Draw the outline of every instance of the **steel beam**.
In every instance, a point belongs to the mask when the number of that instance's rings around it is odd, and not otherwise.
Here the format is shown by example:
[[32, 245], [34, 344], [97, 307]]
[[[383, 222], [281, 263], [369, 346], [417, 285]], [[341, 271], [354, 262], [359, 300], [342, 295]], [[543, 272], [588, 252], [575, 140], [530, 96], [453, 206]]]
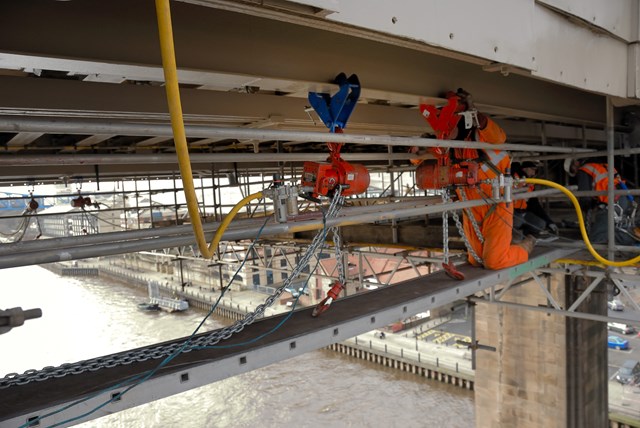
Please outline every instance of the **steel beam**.
[[[150, 153], [148, 154], [133, 154], [123, 155], [113, 154], [97, 155], [93, 154], [79, 155], [20, 155], [8, 157], [0, 156], [0, 166], [15, 166], [82, 165], [158, 165], [173, 164], [177, 169], [177, 156], [173, 154], [164, 154]], [[299, 153], [190, 153], [191, 162], [199, 164], [224, 163], [247, 163], [252, 164], [266, 162], [274, 163], [283, 162], [299, 162], [310, 161], [323, 162], [328, 157], [327, 153], [315, 152], [303, 152]], [[346, 153], [341, 156], [349, 161], [366, 161], [407, 160], [416, 156], [406, 153]], [[326, 134], [320, 134], [324, 138]]]
[[[331, 142], [366, 145], [437, 147], [491, 149], [495, 149], [497, 145], [483, 142], [443, 140], [432, 138], [410, 137], [395, 137], [387, 135], [349, 134], [337, 134], [325, 132], [291, 131], [260, 129], [216, 127], [212, 126], [186, 125], [185, 130], [187, 137], [265, 140]], [[39, 132], [77, 134], [111, 134], [135, 136], [173, 136], [170, 124], [137, 123], [91, 120], [81, 120], [71, 121], [67, 119], [2, 116], [0, 120], [0, 132]], [[573, 153], [590, 152], [591, 150], [578, 148], [507, 143], [500, 145], [500, 150], [519, 151], [539, 151], [553, 153]]]
[[[452, 58], [452, 52], [434, 48], [426, 43], [334, 23], [317, 17], [273, 12], [272, 8], [254, 8], [243, 13], [229, 12], [220, 4], [204, 7], [207, 3], [200, 1], [198, 5], [175, 2], [171, 4], [174, 35], [179, 67], [190, 70], [253, 76], [260, 78], [286, 81], [331, 82], [338, 72], [356, 73], [365, 87], [385, 93], [410, 94], [416, 101], [422, 96], [438, 96], [447, 89], [457, 88], [463, 82], [474, 82], [469, 89], [483, 103], [507, 108], [521, 117], [537, 117], [551, 122], [561, 118], [582, 123], [604, 123], [602, 96], [521, 75], [511, 74], [506, 78], [498, 73], [485, 72], [479, 65], [491, 62], [463, 55]], [[6, 17], [0, 30], [0, 52], [61, 58], [116, 64], [135, 64], [157, 68], [160, 64], [157, 29], [153, 5], [122, 0], [87, 0], [82, 2], [53, 3], [46, 1], [1, 2], [0, 15]], [[336, 56], [336, 47], [349, 54]], [[35, 6], [41, 12], [36, 16], [31, 12]], [[214, 49], [216, 55], [202, 55]], [[229, 2], [242, 6], [245, 2]], [[76, 70], [81, 74], [90, 70]], [[245, 28], [252, 28], [250, 35]]]

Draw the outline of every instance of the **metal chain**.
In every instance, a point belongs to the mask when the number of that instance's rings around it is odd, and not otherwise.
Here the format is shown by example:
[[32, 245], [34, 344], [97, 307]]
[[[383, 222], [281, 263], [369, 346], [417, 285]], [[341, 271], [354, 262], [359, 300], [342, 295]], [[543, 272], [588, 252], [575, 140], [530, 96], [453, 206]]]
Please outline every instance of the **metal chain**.
[[[297, 278], [301, 272], [308, 264], [312, 257], [320, 247], [324, 244], [326, 235], [324, 230], [321, 230], [314, 238], [311, 244], [290, 275], [279, 288], [275, 290], [273, 294], [266, 299], [264, 303], [258, 306], [253, 313], [247, 314], [244, 319], [237, 321], [233, 325], [214, 332], [212, 334], [198, 338], [198, 340], [192, 342], [194, 346], [188, 346], [189, 350], [206, 347], [210, 347], [240, 331], [246, 326], [254, 322], [257, 317], [262, 315], [267, 307], [271, 306], [276, 300], [290, 284], [293, 280]], [[340, 194], [340, 190], [337, 190], [327, 211], [325, 218], [332, 218], [336, 217], [343, 203], [344, 199]]]
[[[107, 368], [155, 359], [165, 358], [175, 354], [213, 346], [222, 341], [241, 331], [248, 325], [254, 322], [256, 318], [262, 316], [267, 308], [273, 304], [276, 300], [291, 283], [306, 267], [313, 256], [325, 242], [326, 233], [324, 229], [318, 232], [297, 266], [279, 288], [251, 313], [247, 314], [242, 320], [237, 321], [232, 325], [199, 337], [194, 337], [191, 341], [166, 345], [160, 345], [138, 350], [72, 363], [64, 364], [58, 367], [49, 366], [39, 370], [30, 369], [21, 374], [11, 373], [0, 379], [0, 390], [16, 385], [24, 385], [34, 381], [41, 381], [51, 378], [59, 378], [71, 374], [78, 374], [88, 371], [96, 371], [103, 368]], [[338, 214], [344, 202], [344, 198], [340, 193], [340, 188], [338, 188], [325, 214], [324, 219], [335, 218]]]
[[[464, 228], [456, 211], [452, 211], [452, 216], [457, 226], [458, 232], [462, 239], [469, 253], [478, 263], [482, 265], [484, 264], [482, 259], [475, 251], [469, 241], [464, 230]], [[461, 199], [466, 200], [464, 195], [464, 191], [460, 191]], [[480, 232], [480, 235], [478, 235], [479, 239], [482, 238], [481, 243], [485, 242]], [[467, 217], [473, 219], [473, 216], [468, 215], [472, 213], [467, 213]], [[479, 234], [479, 231], [475, 232]], [[471, 223], [474, 224], [474, 222]]]
[[342, 250], [341, 236], [337, 227], [334, 227], [330, 229], [333, 234], [333, 238], [335, 253], [336, 260], [338, 273], [338, 280], [341, 284], [346, 285], [346, 271], [344, 263], [344, 254]]
[[[443, 227], [442, 225], [443, 233], [443, 262], [448, 265], [449, 261], [449, 241], [448, 218], [448, 211], [444, 210], [442, 213], [442, 219]], [[446, 187], [442, 193], [443, 204], [447, 204], [450, 200], [449, 195], [449, 191]]]
[[[463, 209], [470, 221], [475, 232], [477, 237], [481, 244], [484, 244], [484, 238], [479, 226], [470, 208], [466, 208], [464, 209]], [[462, 191], [461, 189], [460, 194], [462, 201], [467, 201], [466, 192]]]

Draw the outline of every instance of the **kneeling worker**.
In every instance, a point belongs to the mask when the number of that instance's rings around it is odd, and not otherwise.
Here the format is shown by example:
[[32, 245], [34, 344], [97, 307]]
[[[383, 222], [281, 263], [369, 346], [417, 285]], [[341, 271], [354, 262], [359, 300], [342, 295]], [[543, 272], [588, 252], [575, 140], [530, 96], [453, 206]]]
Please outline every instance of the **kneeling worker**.
[[[535, 244], [535, 237], [528, 236], [518, 244], [512, 245], [513, 217], [513, 204], [502, 203], [478, 206], [463, 210], [463, 229], [467, 242], [469, 264], [477, 266], [481, 265], [488, 269], [496, 270], [514, 266], [526, 262]], [[483, 142], [499, 145], [505, 143], [506, 136], [502, 128], [486, 115], [477, 111], [470, 94], [459, 88], [456, 93], [451, 91], [447, 93], [448, 107], [456, 106], [454, 115], [459, 119], [456, 125], [445, 131], [436, 130], [438, 139]], [[492, 186], [488, 181], [496, 178], [501, 174], [505, 174], [510, 165], [510, 159], [507, 152], [493, 149], [480, 150], [462, 148], [450, 150], [446, 156], [451, 156], [451, 163], [472, 162], [478, 164], [477, 177], [480, 184], [455, 187], [459, 200], [492, 199]], [[467, 120], [470, 115], [474, 120]]]
[[[578, 198], [583, 212], [590, 241], [595, 244], [604, 244], [608, 242], [608, 196], [604, 194], [593, 197], [582, 197]], [[622, 196], [618, 195], [614, 199], [615, 214], [615, 243], [621, 245], [638, 245], [640, 241], [640, 230], [635, 225], [634, 217], [637, 204], [631, 195]], [[576, 177], [579, 191], [587, 191], [594, 190], [605, 192], [608, 188], [608, 165], [603, 163], [589, 162], [567, 159], [564, 165], [569, 176]], [[625, 182], [614, 168], [614, 185], [616, 189], [627, 189]]]

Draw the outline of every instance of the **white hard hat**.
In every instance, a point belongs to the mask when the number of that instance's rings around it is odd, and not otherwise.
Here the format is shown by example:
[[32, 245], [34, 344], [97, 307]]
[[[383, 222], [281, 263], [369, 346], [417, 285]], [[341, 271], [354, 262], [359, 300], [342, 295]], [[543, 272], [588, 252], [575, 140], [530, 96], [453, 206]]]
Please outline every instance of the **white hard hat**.
[[564, 162], [564, 169], [567, 174], [571, 177], [574, 177], [576, 174], [576, 172], [571, 170], [572, 162], [573, 164], [573, 159], [571, 158], [567, 158]]

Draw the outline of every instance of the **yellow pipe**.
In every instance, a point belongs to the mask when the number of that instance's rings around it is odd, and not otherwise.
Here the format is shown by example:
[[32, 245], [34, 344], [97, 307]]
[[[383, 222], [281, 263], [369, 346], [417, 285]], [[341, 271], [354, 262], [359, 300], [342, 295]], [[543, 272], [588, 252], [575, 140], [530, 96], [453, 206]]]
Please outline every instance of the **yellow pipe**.
[[155, 0], [166, 90], [175, 146], [189, 215], [198, 247], [204, 258], [212, 258], [215, 253], [218, 244], [225, 230], [237, 212], [250, 201], [263, 197], [261, 192], [250, 195], [238, 203], [225, 218], [217, 230], [213, 240], [208, 246], [205, 238], [200, 215], [197, 197], [195, 192], [182, 112], [177, 74], [169, 0]]
[[577, 199], [570, 191], [563, 186], [548, 180], [533, 178], [526, 178], [525, 182], [529, 184], [536, 184], [543, 185], [557, 189], [564, 193], [572, 201], [578, 217], [578, 221], [582, 237], [589, 251], [595, 259], [604, 264], [609, 266], [622, 267], [636, 265], [640, 260], [640, 256], [624, 261], [617, 262], [606, 259], [599, 255], [590, 242], [586, 230], [582, 213], [581, 208]]
[[228, 226], [239, 210], [252, 200], [262, 198], [263, 194], [262, 192], [258, 192], [248, 196], [244, 198], [234, 206], [221, 223], [216, 232], [213, 239], [208, 248], [212, 253], [216, 250], [218, 244], [221, 239], [224, 232]]

